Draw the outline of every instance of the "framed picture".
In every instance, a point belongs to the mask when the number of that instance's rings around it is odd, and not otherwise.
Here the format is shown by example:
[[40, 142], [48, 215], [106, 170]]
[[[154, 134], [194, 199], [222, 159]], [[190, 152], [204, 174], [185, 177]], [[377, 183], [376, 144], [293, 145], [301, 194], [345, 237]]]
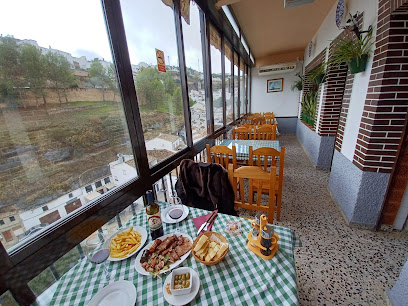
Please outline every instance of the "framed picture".
[[273, 79], [267, 80], [267, 93], [274, 92], [278, 92], [283, 91], [283, 78], [278, 78], [280, 79]]

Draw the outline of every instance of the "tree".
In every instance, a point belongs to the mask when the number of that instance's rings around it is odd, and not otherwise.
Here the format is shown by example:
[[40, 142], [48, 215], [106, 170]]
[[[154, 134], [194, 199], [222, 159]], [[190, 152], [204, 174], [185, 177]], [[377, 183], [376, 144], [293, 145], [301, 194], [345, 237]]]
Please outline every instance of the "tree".
[[113, 91], [113, 102], [115, 101], [115, 97], [117, 90], [117, 85], [116, 72], [115, 68], [113, 64], [112, 65], [111, 63], [106, 72], [106, 76], [107, 88]]
[[136, 78], [136, 87], [139, 103], [149, 109], [154, 110], [161, 104], [166, 100], [165, 89], [164, 83], [161, 79], [160, 73], [157, 70], [150, 67], [142, 69]]
[[94, 88], [102, 88], [103, 101], [105, 101], [105, 89], [108, 87], [109, 79], [107, 75], [107, 71], [106, 70], [101, 63], [96, 57], [92, 62], [90, 67], [88, 71], [90, 77], [90, 81]]
[[22, 88], [24, 85], [23, 73], [22, 72], [20, 60], [20, 51], [17, 44], [15, 38], [7, 36], [5, 37], [0, 37], [0, 94], [8, 103], [10, 105], [17, 106], [16, 100], [18, 96], [21, 100], [22, 92]]
[[36, 101], [36, 105], [38, 108], [38, 97], [42, 97], [45, 105], [46, 104], [45, 91], [46, 84], [47, 80], [46, 75], [46, 65], [44, 57], [39, 49], [34, 46], [30, 45], [23, 45], [21, 49], [21, 64], [23, 75], [27, 83], [32, 90], [35, 96]]
[[67, 94], [66, 93], [66, 89], [70, 87], [70, 85], [74, 82], [75, 78], [70, 69], [70, 64], [64, 56], [59, 54], [49, 52], [44, 57], [45, 61], [45, 65], [47, 73], [47, 77], [54, 85], [57, 92], [60, 104], [62, 103], [61, 98], [61, 92], [64, 94], [66, 102], [68, 102]]

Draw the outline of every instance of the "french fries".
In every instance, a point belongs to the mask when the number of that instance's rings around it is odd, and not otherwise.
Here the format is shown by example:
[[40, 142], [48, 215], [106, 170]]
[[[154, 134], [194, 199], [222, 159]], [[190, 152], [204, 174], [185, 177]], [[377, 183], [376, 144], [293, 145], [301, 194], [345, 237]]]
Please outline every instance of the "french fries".
[[132, 226], [129, 230], [119, 233], [111, 239], [110, 248], [110, 257], [115, 258], [123, 258], [134, 252], [141, 244], [141, 234], [138, 232], [133, 230]]

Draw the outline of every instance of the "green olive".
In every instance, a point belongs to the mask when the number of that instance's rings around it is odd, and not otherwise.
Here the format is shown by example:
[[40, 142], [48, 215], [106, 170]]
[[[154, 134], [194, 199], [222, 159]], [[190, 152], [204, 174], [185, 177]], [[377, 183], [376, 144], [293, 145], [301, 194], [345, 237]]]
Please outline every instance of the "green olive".
[[182, 286], [185, 287], [186, 283], [185, 279], [182, 283]]
[[186, 275], [184, 273], [182, 276], [183, 281], [184, 280], [186, 279]]
[[187, 279], [190, 279], [190, 273], [187, 273]]
[[185, 288], [188, 288], [190, 285], [190, 281], [186, 281], [185, 286]]

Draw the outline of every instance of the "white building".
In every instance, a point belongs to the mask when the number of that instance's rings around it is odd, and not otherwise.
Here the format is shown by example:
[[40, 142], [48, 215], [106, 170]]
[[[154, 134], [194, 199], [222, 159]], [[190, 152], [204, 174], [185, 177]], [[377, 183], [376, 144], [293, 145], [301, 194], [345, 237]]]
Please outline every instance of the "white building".
[[177, 136], [168, 134], [160, 134], [159, 136], [152, 139], [146, 142], [146, 149], [147, 151], [152, 150], [168, 150], [173, 152], [177, 152], [177, 149], [182, 146], [183, 146], [183, 142], [181, 138]]

